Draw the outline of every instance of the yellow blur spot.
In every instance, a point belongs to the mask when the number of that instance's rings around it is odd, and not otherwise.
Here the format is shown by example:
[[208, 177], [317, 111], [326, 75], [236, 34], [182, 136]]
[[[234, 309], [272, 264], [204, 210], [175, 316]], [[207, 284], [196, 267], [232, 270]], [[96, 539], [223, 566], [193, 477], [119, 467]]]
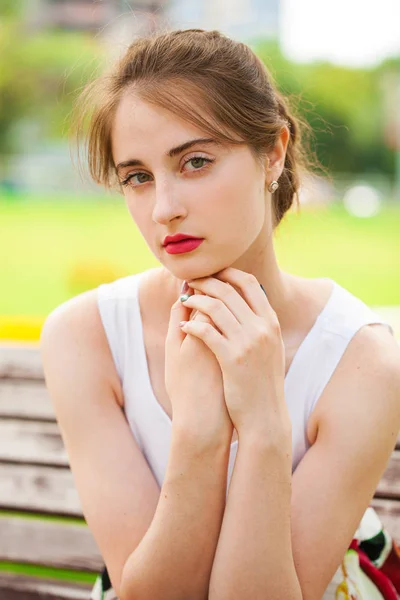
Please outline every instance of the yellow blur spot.
[[8, 316], [0, 316], [0, 341], [23, 341], [38, 342], [40, 338], [40, 334], [44, 323], [45, 317], [27, 316], [17, 316], [12, 315]]

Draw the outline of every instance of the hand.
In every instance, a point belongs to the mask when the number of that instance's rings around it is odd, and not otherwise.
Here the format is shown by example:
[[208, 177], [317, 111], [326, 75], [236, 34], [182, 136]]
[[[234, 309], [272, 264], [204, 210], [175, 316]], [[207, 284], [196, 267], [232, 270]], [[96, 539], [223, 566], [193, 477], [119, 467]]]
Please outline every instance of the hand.
[[[200, 326], [211, 321], [205, 314], [190, 310], [178, 299], [171, 308], [169, 325], [165, 347], [165, 381], [167, 392], [171, 401], [173, 413], [173, 422], [180, 424], [183, 428], [200, 435], [204, 439], [219, 442], [230, 441], [232, 437], [233, 427], [225, 404], [221, 369], [217, 360], [213, 353], [200, 339], [188, 335], [182, 331], [179, 325], [181, 321], [187, 320]], [[202, 295], [198, 290], [195, 295]]]
[[221, 271], [214, 276], [188, 281], [188, 285], [195, 290], [201, 291], [205, 295], [193, 295], [185, 303], [186, 307], [199, 310], [211, 319], [211, 323], [188, 322], [183, 329], [191, 337], [195, 337], [204, 342], [217, 358], [222, 371], [225, 402], [232, 422], [239, 435], [243, 430], [260, 431], [272, 433], [275, 427], [289, 431], [291, 423], [284, 395], [285, 361], [285, 351], [278, 319], [259, 283], [253, 275], [231, 267]]

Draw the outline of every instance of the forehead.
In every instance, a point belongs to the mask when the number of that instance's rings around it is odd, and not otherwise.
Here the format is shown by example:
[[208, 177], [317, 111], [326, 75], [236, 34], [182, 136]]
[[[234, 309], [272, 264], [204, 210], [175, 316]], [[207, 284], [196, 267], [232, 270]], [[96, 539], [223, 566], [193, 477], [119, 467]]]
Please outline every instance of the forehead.
[[123, 95], [117, 107], [113, 121], [111, 133], [112, 150], [115, 162], [126, 159], [126, 152], [144, 153], [148, 150], [154, 151], [158, 148], [163, 152], [168, 148], [192, 138], [209, 137], [206, 131], [179, 117], [167, 109], [145, 101], [130, 90]]

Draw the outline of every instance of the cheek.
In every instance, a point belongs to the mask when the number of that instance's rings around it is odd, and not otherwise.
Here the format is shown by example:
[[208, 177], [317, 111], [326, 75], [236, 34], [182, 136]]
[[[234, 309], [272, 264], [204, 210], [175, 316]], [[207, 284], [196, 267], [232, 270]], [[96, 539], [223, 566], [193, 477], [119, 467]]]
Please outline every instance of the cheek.
[[257, 178], [252, 178], [247, 175], [242, 175], [239, 169], [236, 175], [226, 182], [223, 188], [223, 200], [220, 204], [222, 211], [229, 221], [236, 220], [242, 221], [243, 223], [252, 222], [259, 219], [262, 214], [264, 206], [264, 199], [263, 190]]
[[148, 229], [151, 222], [151, 215], [149, 215], [139, 207], [135, 201], [126, 196], [125, 197], [125, 203], [128, 211], [132, 219], [142, 235], [146, 239], [148, 236]]
[[140, 228], [138, 221], [140, 218], [135, 206], [133, 202], [131, 201], [125, 195], [125, 203], [128, 211], [131, 217], [138, 227]]

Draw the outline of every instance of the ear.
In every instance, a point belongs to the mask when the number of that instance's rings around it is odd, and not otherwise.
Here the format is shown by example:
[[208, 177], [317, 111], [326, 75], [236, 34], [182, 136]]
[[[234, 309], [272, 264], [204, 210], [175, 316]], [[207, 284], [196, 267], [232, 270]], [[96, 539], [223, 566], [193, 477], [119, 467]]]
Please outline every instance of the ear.
[[290, 133], [289, 128], [285, 125], [283, 125], [279, 136], [273, 148], [267, 155], [267, 161], [266, 170], [268, 174], [269, 183], [274, 180], [277, 181], [282, 173], [284, 166], [287, 148], [290, 137]]

